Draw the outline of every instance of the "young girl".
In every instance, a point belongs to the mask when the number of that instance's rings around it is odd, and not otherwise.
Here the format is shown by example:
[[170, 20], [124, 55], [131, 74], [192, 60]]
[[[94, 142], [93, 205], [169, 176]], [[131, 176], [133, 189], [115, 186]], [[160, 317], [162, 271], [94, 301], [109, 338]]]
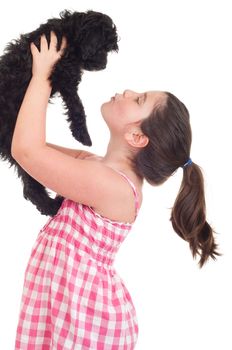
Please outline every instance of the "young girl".
[[126, 89], [123, 94], [117, 94], [101, 106], [101, 113], [110, 131], [110, 139], [106, 153], [103, 157], [87, 152], [64, 148], [47, 143], [45, 138], [46, 110], [51, 90], [50, 82], [48, 78], [54, 65], [61, 57], [67, 43], [63, 37], [61, 48], [57, 52], [57, 38], [52, 31], [49, 48], [45, 36], [41, 36], [40, 53], [33, 43], [31, 49], [33, 58], [32, 77], [19, 112], [12, 142], [12, 155], [29, 174], [46, 187], [51, 189], [65, 198], [57, 214], [50, 218], [40, 231], [32, 250], [26, 271], [15, 345], [15, 349], [72, 350], [96, 349], [107, 350], [134, 350], [138, 336], [138, 323], [133, 302], [127, 288], [113, 266], [115, 256], [121, 244], [132, 228], [142, 202], [142, 188], [144, 179], [152, 185], [159, 185], [165, 182], [179, 167], [183, 167], [183, 180], [171, 214], [173, 228], [179, 236], [188, 241], [194, 258], [197, 253], [201, 256], [200, 267], [211, 257], [218, 255], [212, 229], [205, 219], [205, 203], [203, 178], [199, 166], [190, 160], [191, 132], [188, 111], [182, 102], [169, 92], [149, 91], [140, 94]]

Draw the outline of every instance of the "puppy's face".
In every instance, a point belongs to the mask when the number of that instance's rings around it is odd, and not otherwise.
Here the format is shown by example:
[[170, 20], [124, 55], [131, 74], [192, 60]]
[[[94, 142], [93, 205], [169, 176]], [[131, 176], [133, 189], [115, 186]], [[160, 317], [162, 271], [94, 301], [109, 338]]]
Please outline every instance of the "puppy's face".
[[82, 17], [76, 18], [76, 31], [75, 48], [81, 57], [82, 61], [83, 68], [89, 70], [96, 70], [105, 69], [107, 62], [107, 56], [108, 52], [113, 51], [118, 51], [118, 47], [117, 43], [118, 39], [116, 29], [116, 27], [113, 23], [110, 17], [104, 14], [97, 12], [93, 11], [89, 11], [85, 14], [82, 14]]

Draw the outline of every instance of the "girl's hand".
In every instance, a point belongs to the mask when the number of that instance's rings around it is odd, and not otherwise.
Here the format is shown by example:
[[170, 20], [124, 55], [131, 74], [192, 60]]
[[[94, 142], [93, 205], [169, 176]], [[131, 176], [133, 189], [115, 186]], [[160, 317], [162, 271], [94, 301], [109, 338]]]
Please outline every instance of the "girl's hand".
[[41, 35], [40, 42], [40, 52], [32, 41], [30, 45], [31, 51], [33, 57], [32, 70], [32, 75], [43, 79], [48, 80], [54, 66], [57, 62], [62, 56], [64, 50], [67, 45], [67, 40], [63, 35], [62, 39], [61, 46], [59, 51], [57, 51], [57, 38], [55, 33], [52, 30], [50, 33], [50, 45], [48, 49], [48, 43], [45, 34]]

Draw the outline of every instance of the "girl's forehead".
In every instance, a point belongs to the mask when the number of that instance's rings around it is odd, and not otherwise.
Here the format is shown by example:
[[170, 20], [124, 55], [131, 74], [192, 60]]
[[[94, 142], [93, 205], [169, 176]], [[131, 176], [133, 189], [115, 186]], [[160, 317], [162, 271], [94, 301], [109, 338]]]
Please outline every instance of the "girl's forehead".
[[165, 101], [167, 97], [165, 93], [163, 91], [159, 91], [152, 90], [150, 91], [146, 91], [145, 93], [146, 95], [146, 99], [154, 103], [160, 103]]
[[155, 90], [149, 90], [151, 91], [146, 91], [147, 94], [152, 96], [156, 96], [159, 97], [157, 96], [164, 97], [165, 95], [165, 93], [163, 91]]

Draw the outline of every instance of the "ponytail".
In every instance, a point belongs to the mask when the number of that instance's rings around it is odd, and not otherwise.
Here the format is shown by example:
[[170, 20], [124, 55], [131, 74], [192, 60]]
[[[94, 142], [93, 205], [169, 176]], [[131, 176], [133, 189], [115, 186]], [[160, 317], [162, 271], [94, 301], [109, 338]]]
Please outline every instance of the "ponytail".
[[193, 163], [183, 169], [183, 177], [179, 192], [173, 206], [170, 219], [174, 230], [180, 237], [189, 243], [190, 249], [194, 259], [198, 253], [201, 257], [199, 262], [199, 266], [201, 269], [209, 257], [216, 259], [215, 255], [220, 256], [221, 254], [216, 251], [217, 247], [213, 234], [215, 232], [206, 220], [206, 211], [204, 187], [204, 181], [201, 169], [197, 164]]

